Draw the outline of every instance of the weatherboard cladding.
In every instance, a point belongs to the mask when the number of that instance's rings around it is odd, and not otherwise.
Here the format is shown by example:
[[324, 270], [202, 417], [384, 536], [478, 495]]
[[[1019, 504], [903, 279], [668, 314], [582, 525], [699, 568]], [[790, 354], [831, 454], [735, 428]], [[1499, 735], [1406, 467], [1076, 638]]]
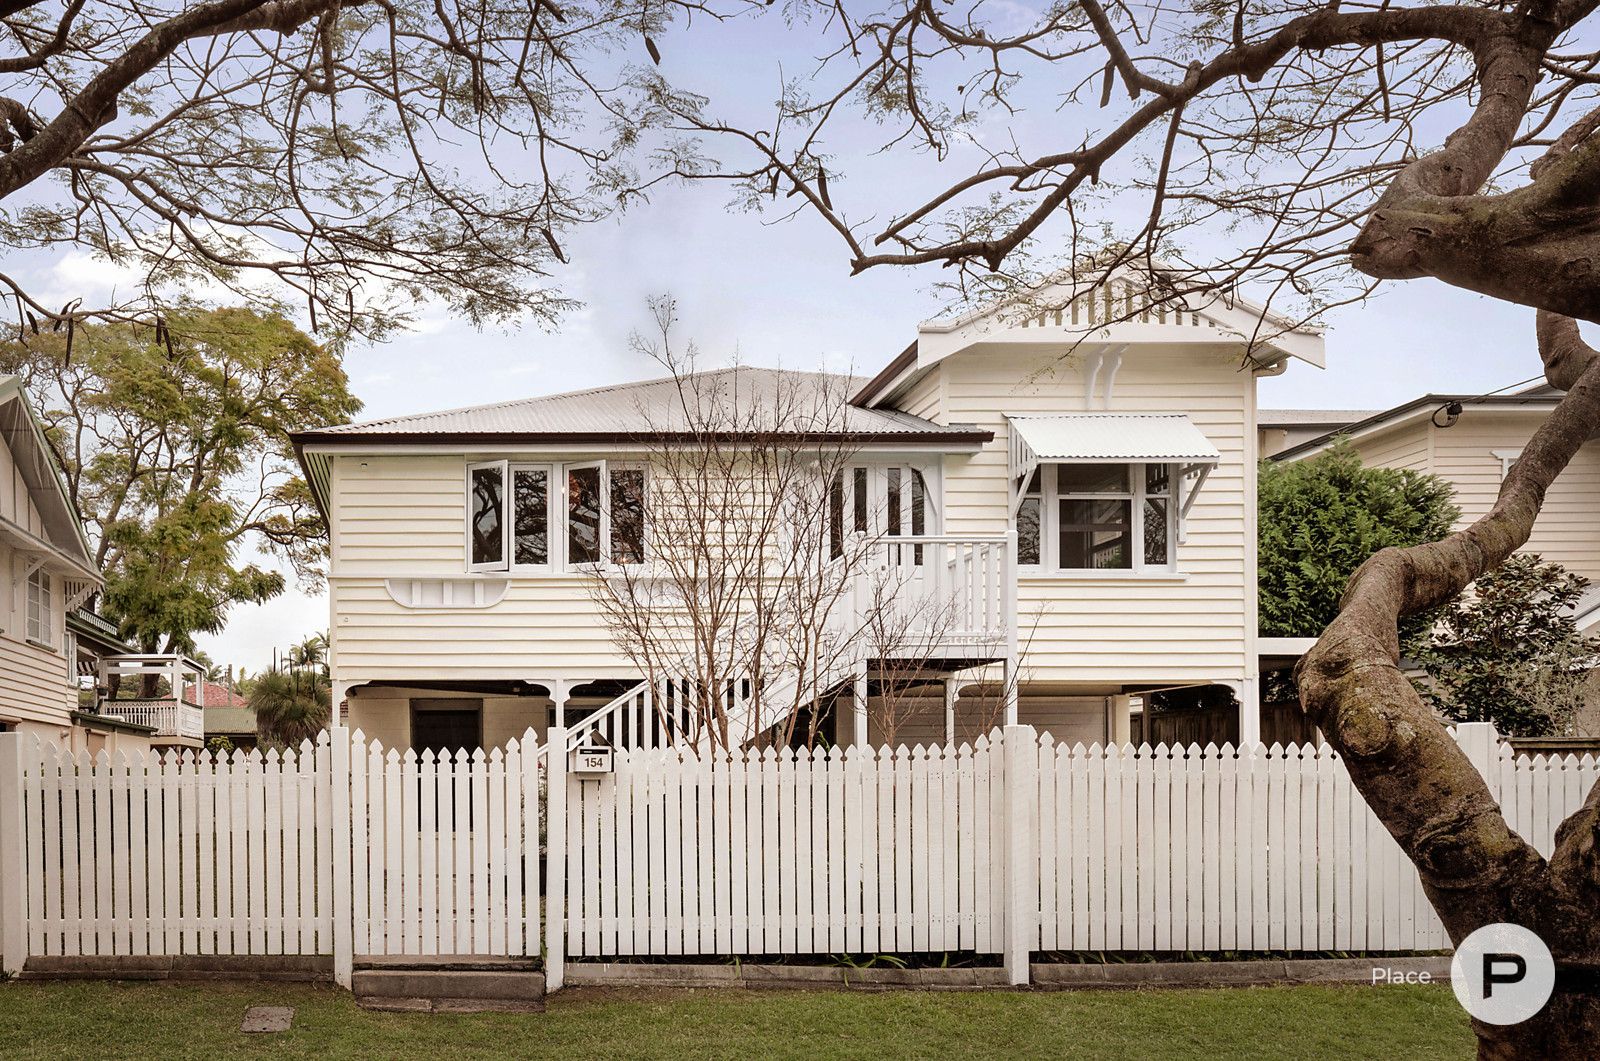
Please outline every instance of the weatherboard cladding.
[[[336, 426], [295, 434], [298, 443], [395, 440], [432, 441], [533, 438], [555, 441], [668, 437], [691, 430], [678, 380], [667, 378], [541, 397]], [[693, 374], [688, 380], [692, 390], [687, 401], [709, 400], [712, 394], [731, 398], [734, 420], [742, 420], [750, 410], [784, 408], [780, 428], [796, 434], [846, 435], [895, 441], [985, 442], [991, 435], [967, 425], [942, 425], [902, 412], [843, 405], [861, 380], [832, 374], [745, 367]]]

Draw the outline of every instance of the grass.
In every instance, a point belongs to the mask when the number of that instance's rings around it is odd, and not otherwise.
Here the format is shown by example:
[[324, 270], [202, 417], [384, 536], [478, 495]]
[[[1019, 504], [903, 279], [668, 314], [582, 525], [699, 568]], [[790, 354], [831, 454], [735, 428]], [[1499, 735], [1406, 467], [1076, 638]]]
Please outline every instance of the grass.
[[[1475, 1049], [1471, 1029], [1448, 987], [1312, 987], [1126, 992], [1036, 993], [633, 991], [572, 990], [552, 997], [546, 1014], [417, 1015], [366, 1012], [336, 988], [261, 983], [159, 984], [77, 982], [0, 984], [0, 1050], [9, 1058], [251, 1058], [415, 1057], [424, 1059], [541, 1057], [716, 1058], [990, 1057], [1178, 1058], [1465, 1058]], [[249, 1005], [295, 1006], [294, 1028], [283, 1034], [244, 1035], [237, 1028]]]

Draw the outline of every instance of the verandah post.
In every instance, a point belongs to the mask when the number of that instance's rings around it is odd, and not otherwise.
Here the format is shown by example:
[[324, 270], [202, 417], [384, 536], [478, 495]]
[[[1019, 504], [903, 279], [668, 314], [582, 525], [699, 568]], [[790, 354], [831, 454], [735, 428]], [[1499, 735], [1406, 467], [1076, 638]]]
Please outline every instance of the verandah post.
[[342, 987], [350, 990], [353, 974], [353, 929], [351, 820], [352, 816], [352, 794], [350, 780], [351, 735], [347, 727], [335, 726], [331, 730], [331, 803], [333, 832], [332, 853], [332, 919], [334, 974], [336, 982]]
[[22, 764], [23, 735], [15, 732], [0, 733], [0, 971], [13, 977], [21, 972], [27, 952], [25, 908], [26, 885], [23, 832], [24, 821]]
[[545, 970], [547, 991], [559, 990], [564, 983], [566, 908], [566, 873], [567, 733], [565, 725], [549, 727], [546, 744], [547, 881], [545, 911]]
[[1004, 723], [1008, 726], [1018, 724], [1018, 704], [1020, 676], [1019, 667], [1020, 652], [1019, 643], [1019, 629], [1020, 625], [1017, 574], [1017, 532], [1013, 529], [1007, 532], [1003, 560], [1001, 567], [1002, 620], [1005, 624], [1005, 654], [1002, 697]]
[[1037, 733], [1031, 725], [1010, 724], [1003, 727], [1004, 856], [1005, 880], [1003, 946], [1003, 963], [1010, 985], [1027, 985], [1031, 979], [1030, 958], [1038, 931], [1038, 874], [1035, 833], [1038, 821]]

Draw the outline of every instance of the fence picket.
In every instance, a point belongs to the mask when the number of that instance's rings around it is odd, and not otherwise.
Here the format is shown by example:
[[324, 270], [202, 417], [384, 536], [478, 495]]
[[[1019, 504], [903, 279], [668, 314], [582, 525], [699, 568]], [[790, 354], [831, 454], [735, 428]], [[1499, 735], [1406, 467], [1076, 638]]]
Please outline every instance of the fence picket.
[[[698, 954], [930, 952], [1008, 948], [1273, 951], [1437, 949], [1448, 943], [1411, 867], [1329, 747], [1062, 747], [1047, 735], [1013, 767], [1037, 771], [1025, 793], [1005, 789], [1005, 759], [991, 736], [972, 746], [739, 751], [702, 756], [681, 747], [617, 753], [612, 774], [563, 780], [551, 853], [571, 881], [570, 902], [552, 900], [553, 954]], [[352, 954], [540, 954], [540, 747], [533, 732], [492, 751], [405, 754], [355, 736], [322, 737], [287, 753], [77, 755], [30, 737], [0, 737], [23, 752], [13, 789], [0, 797], [21, 802], [21, 830], [4, 887], [24, 905], [21, 936], [28, 954], [331, 954], [346, 978]], [[1511, 824], [1546, 852], [1560, 820], [1584, 798], [1600, 770], [1594, 756], [1515, 757], [1495, 745], [1485, 765]], [[1018, 798], [1037, 815], [1033, 844], [1010, 831], [1005, 808]], [[1013, 851], [1026, 858], [1021, 885], [1004, 863]]]

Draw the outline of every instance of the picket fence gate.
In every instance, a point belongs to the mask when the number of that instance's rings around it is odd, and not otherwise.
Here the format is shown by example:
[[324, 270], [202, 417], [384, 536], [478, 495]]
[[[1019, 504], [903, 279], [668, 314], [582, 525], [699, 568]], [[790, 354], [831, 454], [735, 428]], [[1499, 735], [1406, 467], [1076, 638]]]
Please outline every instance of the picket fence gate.
[[[339, 728], [288, 754], [75, 755], [25, 734], [0, 734], [0, 958], [12, 973], [31, 955], [328, 955], [346, 985], [357, 955], [543, 955], [549, 987], [560, 987], [567, 957], [972, 952], [1001, 955], [1013, 982], [1027, 982], [1029, 955], [1041, 951], [1411, 951], [1450, 945], [1410, 866], [1328, 747], [1069, 747], [1016, 725], [967, 746], [703, 754], [668, 750], [617, 752], [611, 773], [577, 774], [529, 733], [501, 749], [444, 755], [395, 751]], [[1558, 826], [1600, 778], [1594, 756], [1515, 757], [1486, 724], [1458, 726], [1456, 736], [1521, 835], [1548, 856]], [[565, 748], [566, 733], [552, 729], [548, 747]]]

